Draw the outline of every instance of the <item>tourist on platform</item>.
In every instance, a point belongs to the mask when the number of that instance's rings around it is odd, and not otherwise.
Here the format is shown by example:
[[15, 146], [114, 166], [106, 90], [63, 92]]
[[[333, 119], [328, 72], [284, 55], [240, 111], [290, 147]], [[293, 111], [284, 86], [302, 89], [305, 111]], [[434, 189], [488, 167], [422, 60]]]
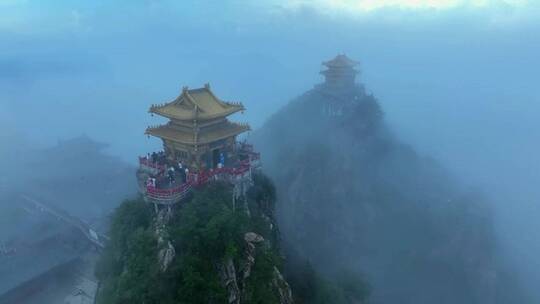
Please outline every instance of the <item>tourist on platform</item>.
[[221, 167], [223, 167], [225, 162], [225, 155], [222, 151], [219, 156], [219, 159], [218, 168], [221, 163]]
[[167, 158], [165, 153], [163, 152], [161, 152], [161, 163], [162, 165], [166, 165], [167, 163]]
[[179, 171], [178, 171], [181, 177], [182, 184], [183, 183], [185, 183], [187, 179], [186, 173], [185, 173], [182, 162], [181, 161], [178, 163]]
[[178, 171], [180, 176], [180, 181], [182, 184], [186, 182], [185, 172], [183, 170], [179, 170], [181, 171]]
[[157, 156], [156, 152], [152, 152], [151, 156], [152, 160], [152, 161], [154, 164], [157, 163], [157, 159], [158, 155]]
[[168, 170], [169, 183], [170, 182], [172, 184], [174, 182], [175, 170], [173, 166], [171, 166]]

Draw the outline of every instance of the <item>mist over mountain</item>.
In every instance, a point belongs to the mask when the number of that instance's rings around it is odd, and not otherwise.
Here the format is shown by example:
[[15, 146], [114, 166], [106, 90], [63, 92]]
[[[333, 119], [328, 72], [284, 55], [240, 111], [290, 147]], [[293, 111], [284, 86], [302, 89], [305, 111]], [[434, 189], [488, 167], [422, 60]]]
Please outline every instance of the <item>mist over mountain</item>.
[[[265, 170], [278, 185], [277, 218], [288, 260], [296, 271], [283, 273], [303, 284], [290, 284], [308, 294], [318, 283], [305, 278], [316, 271], [337, 282], [342, 268], [350, 269], [372, 286], [371, 300], [375, 304], [395, 299], [440, 302], [437, 296], [463, 302], [492, 300], [502, 303], [540, 303], [539, 225], [540, 203], [540, 92], [537, 85], [540, 62], [540, 0], [374, 1], [370, 0], [152, 1], [68, 1], [0, 0], [0, 221], [0, 258], [0, 294], [21, 282], [28, 291], [37, 286], [25, 280], [35, 275], [55, 286], [47, 269], [74, 270], [53, 266], [80, 256], [89, 244], [78, 242], [79, 233], [29, 205], [19, 194], [24, 193], [106, 229], [111, 209], [135, 191], [133, 172], [137, 156], [162, 148], [160, 140], [143, 138], [144, 127], [157, 123], [146, 111], [149, 104], [171, 101], [184, 86], [196, 87], [209, 82], [223, 100], [241, 101], [248, 111], [237, 119], [252, 126], [251, 136], [264, 159]], [[343, 51], [362, 62], [362, 76], [354, 85], [342, 87], [319, 85], [288, 102], [318, 81], [319, 61]], [[34, 303], [58, 302], [35, 294]], [[328, 102], [350, 104], [346, 108], [328, 108]]]
[[[346, 81], [335, 84], [326, 72], [327, 80], [293, 100], [270, 118], [264, 126], [253, 135], [253, 140], [264, 153], [264, 167], [276, 182], [278, 197], [277, 213], [285, 242], [302, 256], [308, 259], [315, 269], [331, 275], [341, 269], [351, 269], [364, 275], [373, 287], [372, 303], [529, 303], [515, 273], [509, 273], [499, 251], [500, 244], [495, 234], [491, 206], [482, 192], [465, 187], [462, 181], [433, 159], [419, 154], [411, 147], [395, 136], [384, 120], [383, 111], [374, 95], [367, 93], [363, 85], [354, 83], [354, 76], [348, 75]], [[355, 74], [352, 62], [349, 73]]]
[[24, 136], [5, 126], [0, 133], [1, 142], [10, 144], [0, 145], [0, 165], [3, 171], [0, 184], [0, 303], [60, 303], [76, 288], [84, 274], [91, 278], [95, 250], [78, 229], [66, 223], [34, 203], [42, 204], [59, 212], [79, 219], [89, 224], [98, 231], [106, 231], [108, 224], [108, 216], [122, 200], [135, 194], [134, 168], [117, 158], [106, 154], [103, 150], [107, 145], [95, 141], [87, 136], [81, 136], [59, 142], [51, 147], [41, 147], [32, 142], [26, 140]]

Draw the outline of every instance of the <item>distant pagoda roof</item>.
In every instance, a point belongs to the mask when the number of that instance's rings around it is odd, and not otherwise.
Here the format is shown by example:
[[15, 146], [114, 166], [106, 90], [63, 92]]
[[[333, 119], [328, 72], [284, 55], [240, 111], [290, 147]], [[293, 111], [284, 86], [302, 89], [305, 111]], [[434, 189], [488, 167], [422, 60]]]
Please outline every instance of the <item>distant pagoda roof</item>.
[[322, 64], [329, 68], [353, 68], [359, 64], [359, 62], [353, 60], [348, 57], [344, 54], [338, 54], [334, 59], [327, 61], [323, 62]]
[[152, 105], [149, 110], [149, 112], [172, 119], [188, 121], [197, 120], [208, 120], [225, 117], [234, 113], [245, 110], [244, 106], [240, 103], [229, 102], [223, 101], [216, 97], [210, 89], [209, 83], [202, 88], [194, 89], [183, 88], [181, 95], [171, 102], [160, 105]]
[[170, 123], [159, 126], [146, 128], [146, 134], [158, 137], [165, 139], [190, 145], [201, 144], [206, 144], [237, 135], [250, 130], [249, 124], [240, 124], [227, 121], [220, 124], [218, 128], [201, 128], [200, 131], [195, 134], [192, 130], [180, 130]]
[[334, 59], [321, 63], [327, 68], [319, 73], [325, 76], [325, 84], [329, 86], [336, 87], [346, 87], [354, 84], [356, 75], [360, 72], [354, 68], [360, 63], [349, 58], [344, 54], [338, 54]]

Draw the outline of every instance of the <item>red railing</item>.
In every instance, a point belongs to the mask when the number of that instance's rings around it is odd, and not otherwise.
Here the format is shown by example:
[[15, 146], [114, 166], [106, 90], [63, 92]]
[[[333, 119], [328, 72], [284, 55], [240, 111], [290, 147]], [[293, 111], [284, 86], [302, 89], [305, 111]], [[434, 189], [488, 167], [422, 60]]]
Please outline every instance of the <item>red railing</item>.
[[161, 201], [167, 203], [174, 203], [186, 197], [189, 192], [191, 191], [192, 185], [189, 181], [180, 185], [180, 186], [168, 189], [161, 189], [148, 185], [146, 188], [146, 194], [149, 198], [157, 201]]
[[170, 204], [175, 203], [185, 198], [189, 193], [193, 187], [204, 185], [211, 180], [229, 180], [243, 176], [251, 170], [250, 162], [247, 160], [240, 163], [240, 165], [236, 167], [228, 167], [218, 168], [198, 173], [189, 173], [186, 182], [173, 188], [161, 189], [148, 184], [146, 187], [146, 194], [148, 198], [160, 202]]
[[[248, 156], [247, 160], [241, 161], [236, 167], [225, 167], [207, 170], [196, 173], [189, 173], [186, 177], [186, 182], [174, 187], [163, 189], [150, 185], [146, 185], [146, 196], [151, 200], [166, 204], [171, 204], [176, 203], [183, 199], [189, 194], [193, 187], [195, 187], [206, 184], [209, 180], [226, 180], [231, 181], [244, 176], [250, 171], [252, 167], [257, 167], [257, 163], [260, 159], [260, 153], [253, 152], [253, 146], [249, 144], [244, 144], [240, 147]], [[146, 167], [150, 169], [155, 170], [158, 176], [163, 176], [167, 169], [167, 165], [160, 165], [145, 157], [139, 157], [139, 163], [141, 167]]]
[[161, 165], [157, 163], [154, 162], [146, 157], [139, 157], [139, 162], [140, 166], [145, 166], [149, 168], [157, 170], [159, 172], [163, 172], [168, 168], [164, 165]]

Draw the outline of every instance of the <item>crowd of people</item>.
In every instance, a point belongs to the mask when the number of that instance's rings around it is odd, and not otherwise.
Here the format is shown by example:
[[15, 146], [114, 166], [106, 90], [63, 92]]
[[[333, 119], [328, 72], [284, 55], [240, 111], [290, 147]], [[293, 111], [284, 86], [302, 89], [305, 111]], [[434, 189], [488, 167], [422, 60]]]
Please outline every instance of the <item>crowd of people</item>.
[[178, 176], [179, 177], [182, 184], [186, 182], [190, 172], [188, 166], [183, 164], [181, 160], [180, 160], [168, 167], [167, 171], [167, 175], [169, 182], [169, 184], [173, 184], [176, 180]]
[[169, 161], [164, 151], [157, 152], [149, 153], [145, 157], [147, 161], [156, 166], [161, 166], [167, 169], [164, 171], [160, 171], [157, 175], [148, 177], [147, 182], [147, 187], [161, 187], [165, 186], [164, 183], [168, 183], [168, 187], [174, 185], [178, 180], [181, 185], [186, 182], [188, 178], [190, 170], [181, 160], [174, 162]]
[[166, 165], [167, 163], [167, 157], [164, 151], [158, 151], [160, 152], [155, 153], [157, 152], [148, 153], [146, 157], [147, 160], [152, 162], [155, 165]]
[[[207, 173], [203, 168], [203, 173], [193, 168], [189, 168], [188, 164], [179, 159], [175, 161], [170, 160], [164, 151], [157, 152], [149, 153], [140, 159], [147, 165], [153, 168], [158, 169], [156, 174], [149, 176], [146, 182], [147, 188], [167, 189], [176, 187], [185, 183], [190, 179], [197, 180], [197, 176], [202, 177], [209, 175], [217, 178], [213, 172], [216, 169], [219, 170], [225, 167], [225, 157], [224, 153], [220, 153], [215, 169], [209, 168]], [[240, 145], [241, 151], [252, 152], [252, 146], [244, 143]]]

